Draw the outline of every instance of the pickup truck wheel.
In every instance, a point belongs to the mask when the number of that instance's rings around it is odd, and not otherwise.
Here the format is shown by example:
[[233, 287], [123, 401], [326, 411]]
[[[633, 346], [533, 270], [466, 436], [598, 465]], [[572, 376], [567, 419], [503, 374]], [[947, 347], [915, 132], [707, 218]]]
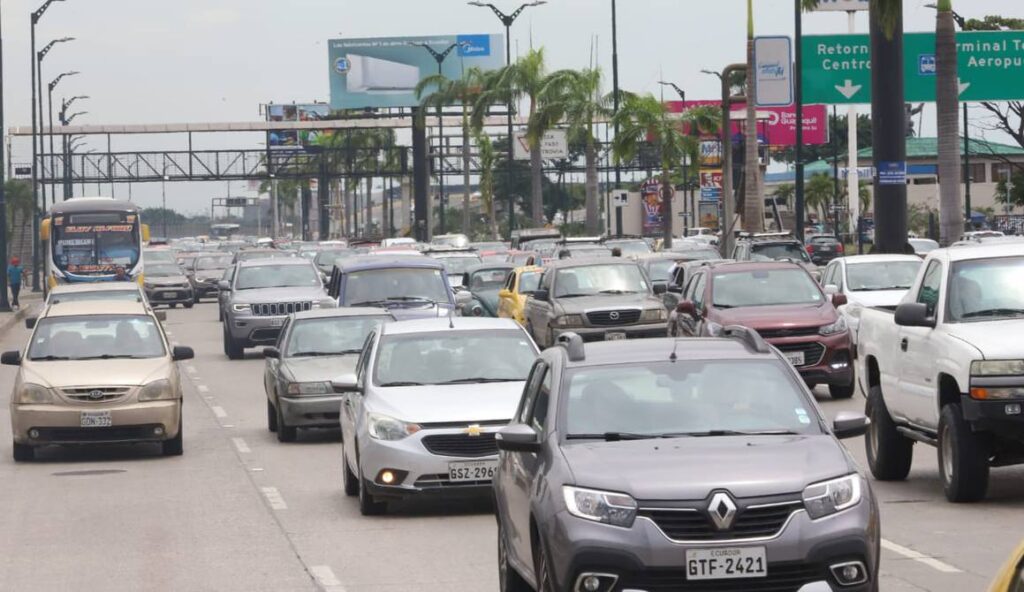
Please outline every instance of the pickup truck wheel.
[[866, 414], [871, 420], [865, 439], [865, 444], [869, 466], [874, 477], [879, 480], [886, 481], [905, 480], [909, 473], [913, 457], [913, 441], [906, 438], [899, 433], [887, 409], [879, 386], [872, 386], [869, 393]]
[[832, 399], [841, 400], [850, 399], [853, 395], [855, 390], [855, 386], [852, 382], [850, 385], [843, 386], [837, 385], [829, 385], [829, 392]]
[[955, 405], [947, 405], [943, 408], [940, 418], [938, 456], [940, 474], [943, 480], [945, 494], [949, 502], [959, 503], [979, 501], [986, 496], [989, 478], [989, 465], [984, 445], [963, 418], [960, 408]]
[[244, 347], [233, 340], [227, 327], [225, 325], [224, 330], [224, 351], [226, 356], [231, 360], [240, 360], [244, 358]]

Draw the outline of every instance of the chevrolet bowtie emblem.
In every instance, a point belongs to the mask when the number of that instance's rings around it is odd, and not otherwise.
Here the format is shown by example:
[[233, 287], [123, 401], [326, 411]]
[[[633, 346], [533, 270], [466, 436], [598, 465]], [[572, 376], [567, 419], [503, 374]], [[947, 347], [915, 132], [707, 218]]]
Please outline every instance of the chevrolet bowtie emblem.
[[464, 431], [468, 436], [473, 437], [478, 437], [482, 435], [482, 430], [481, 426], [477, 424], [473, 424], [468, 426]]

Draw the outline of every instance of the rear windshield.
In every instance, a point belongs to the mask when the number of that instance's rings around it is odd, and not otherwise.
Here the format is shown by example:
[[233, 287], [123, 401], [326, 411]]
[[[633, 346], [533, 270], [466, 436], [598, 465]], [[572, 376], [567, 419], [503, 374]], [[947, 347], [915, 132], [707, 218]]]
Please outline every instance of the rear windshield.
[[391, 318], [379, 316], [348, 316], [312, 319], [294, 320], [284, 354], [289, 357], [322, 356], [356, 354], [360, 352], [369, 333]]
[[810, 260], [803, 247], [796, 243], [774, 243], [772, 244], [754, 244], [751, 249], [752, 254], [751, 259], [756, 261], [783, 260], [790, 260], [804, 262], [809, 262]]
[[128, 358], [132, 359], [161, 357], [166, 353], [158, 328], [152, 317], [141, 315], [91, 315], [87, 316], [52, 317], [41, 319], [32, 338], [28, 354], [28, 359], [38, 361]]
[[823, 295], [817, 284], [803, 269], [786, 269], [762, 270], [716, 274], [713, 281], [712, 297], [714, 306], [721, 309], [726, 308], [802, 304], [817, 305], [824, 301]]
[[232, 257], [228, 256], [218, 256], [216, 257], [201, 257], [196, 259], [195, 264], [195, 268], [199, 270], [218, 269], [223, 269], [231, 264]]
[[235, 289], [240, 290], [266, 288], [293, 287], [310, 287], [322, 285], [319, 276], [310, 264], [303, 265], [261, 265], [242, 267], [238, 273]]
[[[527, 377], [537, 354], [536, 349], [522, 330], [493, 330], [489, 331], [450, 331], [441, 333], [400, 334], [383, 336], [380, 343], [374, 383], [380, 386], [400, 386], [522, 381]], [[418, 359], [418, 364], [409, 362]]]
[[392, 300], [441, 302], [445, 303], [449, 302], [448, 292], [441, 269], [399, 268], [358, 271], [348, 274], [345, 283], [342, 306], [377, 305]]
[[118, 289], [120, 290], [93, 290], [82, 292], [72, 292], [51, 294], [49, 301], [50, 303], [71, 302], [105, 300], [124, 301], [131, 301], [136, 302], [140, 300], [140, 293], [136, 290]]

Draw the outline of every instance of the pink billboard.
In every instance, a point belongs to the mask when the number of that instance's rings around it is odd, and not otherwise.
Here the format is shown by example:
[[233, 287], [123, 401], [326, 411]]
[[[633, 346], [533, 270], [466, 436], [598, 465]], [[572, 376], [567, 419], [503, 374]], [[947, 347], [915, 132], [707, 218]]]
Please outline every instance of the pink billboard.
[[[759, 107], [758, 112], [767, 114], [767, 118], [758, 121], [758, 135], [761, 143], [773, 146], [796, 146], [796, 120], [795, 105], [781, 107]], [[820, 145], [829, 143], [828, 118], [827, 107], [823, 105], [804, 105], [804, 145]], [[666, 103], [671, 113], [679, 113], [697, 106], [720, 106], [720, 101], [671, 101]], [[733, 135], [742, 134], [741, 122], [733, 122]], [[746, 107], [743, 103], [732, 105], [732, 112], [745, 111]]]

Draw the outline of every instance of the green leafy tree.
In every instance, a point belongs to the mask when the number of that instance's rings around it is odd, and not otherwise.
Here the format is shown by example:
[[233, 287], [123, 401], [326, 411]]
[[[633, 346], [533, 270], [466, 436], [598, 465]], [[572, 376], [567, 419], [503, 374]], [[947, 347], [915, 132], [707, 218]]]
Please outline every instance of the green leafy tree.
[[771, 195], [777, 201], [783, 204], [787, 204], [792, 203], [792, 200], [795, 194], [795, 184], [783, 183], [774, 189]]
[[819, 220], [823, 222], [828, 219], [827, 213], [835, 197], [835, 185], [833, 179], [828, 174], [822, 173], [814, 175], [807, 181], [805, 191], [805, 204], [808, 209], [816, 210], [819, 214]]
[[995, 194], [995, 201], [1001, 204], [1016, 207], [1024, 206], [1024, 173], [1018, 172], [1013, 175], [1010, 183], [1004, 178], [997, 183]]

